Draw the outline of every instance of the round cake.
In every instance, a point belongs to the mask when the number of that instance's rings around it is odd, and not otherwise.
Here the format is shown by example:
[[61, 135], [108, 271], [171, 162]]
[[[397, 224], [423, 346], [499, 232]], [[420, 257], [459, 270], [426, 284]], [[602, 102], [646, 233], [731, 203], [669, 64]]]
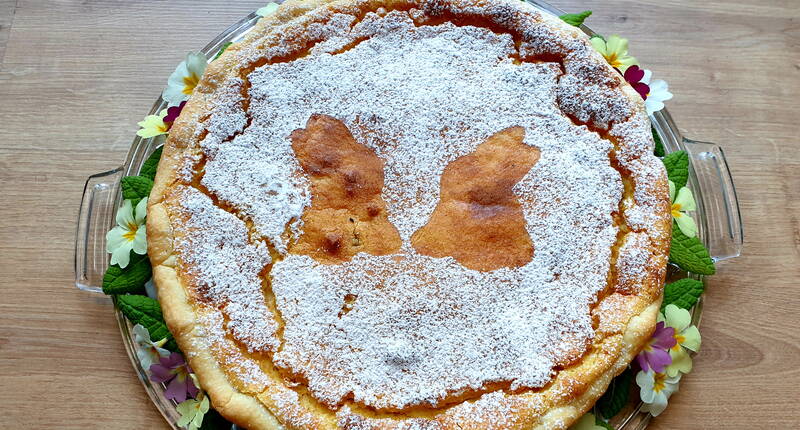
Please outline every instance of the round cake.
[[671, 227], [667, 180], [662, 163], [654, 156], [650, 123], [640, 97], [591, 45], [582, 32], [520, 0], [289, 0], [211, 63], [174, 125], [165, 146], [147, 211], [148, 250], [165, 320], [217, 410], [234, 423], [253, 429], [565, 429], [588, 410], [650, 337], [661, 300]]

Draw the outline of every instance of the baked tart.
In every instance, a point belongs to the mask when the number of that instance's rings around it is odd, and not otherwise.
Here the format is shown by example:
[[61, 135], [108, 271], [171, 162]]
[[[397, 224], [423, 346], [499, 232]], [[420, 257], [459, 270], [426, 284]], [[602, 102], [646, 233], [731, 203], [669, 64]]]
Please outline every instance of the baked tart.
[[660, 304], [670, 239], [671, 219], [667, 179], [662, 163], [652, 154], [654, 143], [642, 99], [602, 57], [579, 30], [519, 0], [289, 0], [209, 66], [170, 132], [147, 207], [148, 251], [165, 320], [217, 410], [234, 423], [253, 429], [565, 429], [588, 410], [651, 336]]

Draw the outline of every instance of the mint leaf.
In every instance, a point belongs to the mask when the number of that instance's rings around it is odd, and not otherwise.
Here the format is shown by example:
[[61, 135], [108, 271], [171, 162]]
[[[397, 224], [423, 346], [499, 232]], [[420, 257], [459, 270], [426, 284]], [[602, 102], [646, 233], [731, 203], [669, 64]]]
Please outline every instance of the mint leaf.
[[168, 339], [165, 348], [171, 351], [178, 351], [178, 347], [164, 322], [162, 312], [158, 302], [146, 296], [140, 295], [117, 295], [117, 305], [122, 313], [134, 324], [140, 324], [146, 328], [150, 334], [151, 340], [157, 341], [166, 338]]
[[224, 44], [223, 44], [221, 48], [216, 55], [212, 61], [217, 59], [224, 53], [227, 48], [233, 44], [233, 42], [228, 42]]
[[622, 373], [613, 379], [607, 390], [596, 404], [597, 409], [604, 418], [609, 419], [618, 414], [627, 404], [629, 400], [631, 384], [633, 379], [633, 373], [629, 367]]
[[673, 223], [672, 238], [669, 260], [688, 272], [706, 275], [713, 275], [715, 272], [715, 266], [709, 255], [708, 251], [697, 237], [689, 237], [683, 234], [675, 223]]
[[153, 180], [143, 176], [128, 176], [122, 178], [121, 183], [123, 199], [127, 199], [132, 200], [132, 205], [135, 207], [143, 198], [148, 197], [153, 186]]
[[689, 278], [685, 278], [665, 285], [664, 298], [661, 308], [663, 313], [667, 305], [672, 304], [687, 310], [691, 309], [697, 302], [704, 291], [705, 285], [700, 281]]
[[687, 184], [688, 176], [688, 169], [689, 163], [687, 151], [678, 151], [669, 154], [662, 160], [666, 168], [669, 180], [671, 180], [675, 185], [675, 189], [679, 190]]
[[578, 13], [561, 15], [559, 18], [565, 22], [573, 26], [577, 27], [581, 26], [588, 17], [592, 15], [592, 11], [588, 10]]
[[140, 170], [139, 175], [147, 178], [154, 181], [159, 162], [163, 151], [163, 145], [154, 151], [143, 164]]
[[123, 270], [117, 265], [113, 265], [108, 268], [103, 278], [103, 292], [109, 295], [114, 294], [137, 293], [142, 292], [144, 285], [150, 278], [152, 274], [151, 264], [147, 255], [140, 255], [131, 251], [130, 263]]
[[665, 157], [665, 150], [661, 139], [655, 128], [656, 127], [651, 127], [654, 141], [655, 142], [654, 155], [658, 157]]

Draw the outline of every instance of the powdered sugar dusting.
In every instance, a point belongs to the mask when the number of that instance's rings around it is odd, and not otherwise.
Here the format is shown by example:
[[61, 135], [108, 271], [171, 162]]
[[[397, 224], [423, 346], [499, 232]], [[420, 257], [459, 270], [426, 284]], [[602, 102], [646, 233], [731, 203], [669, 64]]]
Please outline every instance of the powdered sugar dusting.
[[227, 328], [234, 338], [246, 344], [250, 351], [270, 351], [277, 348], [279, 339], [275, 336], [278, 326], [271, 312], [267, 307], [261, 289], [260, 271], [271, 261], [268, 249], [263, 242], [250, 243], [246, 225], [235, 216], [215, 206], [210, 198], [194, 188], [179, 186], [175, 191], [179, 205], [173, 206], [174, 213], [185, 221], [174, 225], [175, 233], [183, 239], [176, 242], [176, 249], [182, 260], [181, 272], [192, 277], [196, 290], [216, 306], [220, 307], [228, 319]]
[[232, 372], [249, 391], [256, 392], [261, 392], [269, 382], [269, 378], [260, 368], [258, 362], [243, 355], [234, 344], [225, 338], [224, 318], [218, 310], [207, 308], [196, 321], [197, 336], [195, 342], [203, 343], [204, 349], [210, 348], [214, 352], [214, 356], [224, 367]]
[[[201, 146], [207, 159], [201, 184], [253, 224], [253, 231], [285, 255], [271, 267], [271, 287], [284, 325], [281, 339], [276, 338], [277, 323], [265, 304], [257, 274], [269, 260], [263, 242], [249, 243], [244, 222], [196, 191], [183, 191], [180, 212], [189, 220], [180, 234], [202, 229], [204, 240], [186, 240], [181, 251], [185, 261], [208, 283], [209, 295], [232, 311], [227, 329], [250, 350], [272, 350], [275, 365], [302, 376], [314, 397], [334, 408], [349, 398], [372, 408], [397, 410], [419, 405], [438, 406], [453, 394], [485, 391], [497, 383], [511, 389], [543, 387], [552, 379], [555, 367], [580, 357], [594, 336], [589, 310], [606, 283], [612, 247], [618, 232], [611, 214], [618, 210], [623, 188], [619, 173], [611, 167], [612, 144], [565, 116], [603, 127], [628, 120], [635, 110], [620, 91], [583, 40], [562, 38], [527, 15], [515, 16], [530, 25], [518, 50], [512, 37], [474, 26], [416, 26], [407, 13], [394, 11], [382, 17], [371, 12], [355, 25], [351, 15], [342, 14], [307, 29], [319, 42], [301, 59], [261, 66], [249, 75], [249, 111], [242, 111], [240, 91], [219, 91], [217, 104], [230, 115], [230, 120], [212, 118], [209, 132]], [[438, 200], [440, 177], [448, 163], [471, 152], [490, 135], [512, 125], [525, 127], [525, 143], [540, 149], [541, 159], [515, 187], [535, 250], [533, 260], [524, 267], [483, 272], [466, 269], [451, 258], [433, 258], [417, 254], [409, 242], [412, 234], [426, 224]], [[342, 265], [322, 265], [307, 256], [290, 254], [291, 236], [285, 234], [286, 226], [301, 234], [300, 216], [310, 203], [308, 183], [294, 155], [288, 135], [304, 125], [312, 114], [327, 114], [344, 122], [356, 138], [385, 161], [383, 194], [389, 216], [404, 242], [398, 255], [389, 256], [358, 255]], [[615, 128], [631, 153], [643, 154], [649, 144], [634, 144], [639, 128]], [[549, 52], [562, 50], [563, 63], [514, 61], [516, 57]], [[488, 4], [484, 10], [505, 13], [528, 7], [501, 1]], [[645, 223], [652, 207], [630, 206]], [[356, 429], [358, 420], [346, 414], [338, 417]], [[436, 428], [409, 420], [407, 428]], [[226, 88], [240, 88], [242, 81], [232, 79]], [[356, 298], [344, 313], [345, 296]], [[623, 161], [634, 168], [638, 154]], [[268, 56], [286, 53], [268, 50]]]
[[[365, 19], [352, 31], [373, 36], [343, 54], [310, 56], [297, 61], [262, 67], [252, 74], [251, 108], [255, 124], [287, 134], [314, 113], [331, 114], [346, 123], [360, 142], [364, 142], [386, 161], [384, 197], [390, 218], [403, 239], [402, 259], [361, 254], [345, 265], [321, 266], [307, 256], [289, 255], [272, 269], [273, 289], [285, 323], [283, 349], [273, 357], [276, 364], [306, 376], [310, 388], [320, 400], [334, 405], [352, 393], [355, 400], [377, 408], [397, 408], [422, 404], [435, 405], [453, 392], [482, 389], [487, 383], [508, 381], [512, 389], [543, 386], [551, 379], [553, 367], [566, 355], [581, 353], [592, 334], [589, 306], [605, 284], [610, 248], [617, 235], [610, 216], [621, 195], [620, 175], [609, 166], [610, 144], [566, 119], [555, 104], [560, 68], [552, 64], [514, 64], [508, 56], [515, 50], [511, 37], [475, 27], [416, 27], [403, 14], [393, 13], [381, 20]], [[527, 267], [482, 273], [464, 268], [454, 260], [425, 257], [411, 250], [409, 237], [427, 222], [438, 199], [439, 180], [446, 164], [471, 151], [489, 135], [516, 124], [526, 127], [526, 142], [541, 149], [541, 161], [514, 188], [523, 205], [528, 229], [536, 249], [534, 259]], [[340, 317], [346, 294], [357, 297], [352, 310]], [[403, 97], [385, 97], [393, 92]]]

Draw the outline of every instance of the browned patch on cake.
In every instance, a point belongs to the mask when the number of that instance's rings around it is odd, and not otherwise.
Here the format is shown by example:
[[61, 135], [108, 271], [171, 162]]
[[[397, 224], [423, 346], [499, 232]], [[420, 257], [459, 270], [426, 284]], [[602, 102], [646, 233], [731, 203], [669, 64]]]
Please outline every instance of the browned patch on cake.
[[355, 141], [345, 124], [333, 117], [315, 114], [310, 117], [305, 128], [296, 130], [291, 134], [292, 147], [301, 166], [311, 181], [311, 205], [301, 217], [304, 224], [302, 235], [289, 251], [293, 253], [307, 255], [324, 264], [334, 264], [350, 260], [352, 256], [360, 252], [376, 255], [385, 255], [399, 250], [401, 243], [399, 234], [387, 217], [386, 204], [381, 195], [384, 184], [384, 162], [369, 148]]
[[467, 268], [484, 271], [488, 271], [506, 267], [521, 267], [533, 258], [534, 246], [526, 229], [522, 208], [512, 189], [539, 159], [539, 150], [524, 143], [525, 130], [521, 127], [511, 127], [492, 135], [472, 153], [458, 158], [445, 168], [440, 183], [440, 200], [426, 225], [413, 234], [411, 239], [413, 247], [421, 254], [436, 257], [451, 256]]

